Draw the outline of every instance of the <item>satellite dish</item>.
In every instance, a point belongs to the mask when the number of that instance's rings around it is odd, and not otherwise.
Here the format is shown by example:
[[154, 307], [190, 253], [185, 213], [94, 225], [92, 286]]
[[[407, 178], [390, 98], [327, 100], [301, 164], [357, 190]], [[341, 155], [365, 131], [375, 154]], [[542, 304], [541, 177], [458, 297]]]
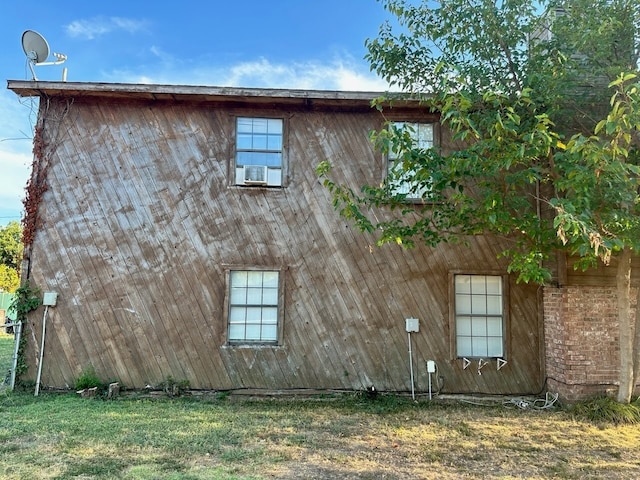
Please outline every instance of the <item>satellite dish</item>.
[[49, 46], [45, 38], [37, 32], [30, 30], [26, 30], [22, 36], [22, 43], [23, 49], [29, 60], [37, 64], [46, 62], [50, 52]]
[[[25, 53], [33, 76], [33, 80], [37, 81], [34, 66], [53, 65], [61, 64], [67, 59], [66, 55], [53, 52], [53, 56], [58, 60], [50, 62], [47, 62], [50, 52], [49, 46], [45, 38], [38, 33], [32, 30], [26, 30], [22, 36], [22, 46]], [[63, 70], [63, 81], [66, 81], [66, 69]]]

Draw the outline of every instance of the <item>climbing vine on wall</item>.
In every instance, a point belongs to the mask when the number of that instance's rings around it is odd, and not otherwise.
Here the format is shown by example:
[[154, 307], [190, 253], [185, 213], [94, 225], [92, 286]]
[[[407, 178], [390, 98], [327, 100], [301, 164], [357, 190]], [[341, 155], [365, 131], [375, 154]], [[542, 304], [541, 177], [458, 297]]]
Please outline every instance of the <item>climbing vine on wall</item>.
[[47, 190], [47, 184], [46, 177], [48, 164], [45, 160], [46, 143], [43, 137], [43, 126], [40, 125], [35, 128], [34, 137], [33, 158], [31, 170], [31, 176], [27, 183], [25, 197], [23, 200], [25, 211], [22, 221], [23, 230], [22, 237], [23, 244], [26, 250], [33, 242], [37, 226], [38, 214], [38, 210], [44, 194]]
[[[33, 150], [33, 158], [31, 174], [25, 189], [25, 197], [23, 201], [25, 212], [22, 221], [23, 230], [22, 237], [25, 259], [30, 256], [30, 248], [34, 240], [39, 223], [39, 210], [44, 194], [48, 189], [47, 174], [50, 161], [61, 139], [60, 128], [62, 121], [69, 111], [73, 100], [67, 100], [63, 103], [52, 103], [49, 98], [43, 95], [40, 100], [40, 106], [38, 123], [34, 131]], [[45, 139], [45, 125], [47, 126]]]
[[27, 314], [32, 311], [37, 309], [41, 304], [40, 292], [39, 288], [30, 286], [28, 280], [16, 290], [11, 307], [16, 313], [16, 321], [22, 324], [22, 329], [18, 349], [18, 355], [15, 374], [18, 377], [26, 372], [28, 367], [25, 356], [27, 341]]

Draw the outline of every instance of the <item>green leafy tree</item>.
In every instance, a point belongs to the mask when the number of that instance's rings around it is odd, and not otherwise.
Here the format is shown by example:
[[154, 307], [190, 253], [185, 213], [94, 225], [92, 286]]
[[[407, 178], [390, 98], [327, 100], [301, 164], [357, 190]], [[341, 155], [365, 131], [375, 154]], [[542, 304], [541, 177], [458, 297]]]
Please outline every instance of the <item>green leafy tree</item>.
[[11, 268], [6, 265], [0, 264], [0, 291], [12, 293], [18, 288], [19, 284], [19, 277], [15, 269]]
[[[582, 0], [532, 3], [528, 0], [465, 0], [431, 1], [387, 0], [382, 3], [397, 18], [399, 28], [384, 24], [377, 39], [367, 41], [371, 67], [405, 97], [417, 99], [441, 114], [441, 123], [452, 131], [460, 147], [450, 151], [416, 148], [409, 132], [396, 129], [392, 124], [371, 138], [383, 152], [392, 152], [403, 180], [410, 179], [410, 195], [423, 194], [423, 205], [407, 205], [406, 194], [399, 194], [392, 188], [394, 173], [383, 186], [364, 186], [359, 192], [330, 180], [330, 165], [325, 162], [317, 168], [334, 197], [334, 206], [362, 230], [378, 234], [378, 244], [393, 242], [409, 247], [420, 241], [433, 246], [445, 241], [461, 241], [468, 235], [487, 233], [511, 239], [513, 246], [502, 253], [510, 259], [510, 271], [518, 273], [518, 281], [543, 283], [551, 279], [547, 261], [559, 250], [580, 258], [579, 266], [586, 268], [618, 256], [618, 285], [621, 363], [618, 401], [629, 402], [640, 371], [640, 333], [631, 317], [630, 286], [631, 260], [640, 247], [639, 153], [640, 99], [637, 71], [640, 6], [629, 0]], [[399, 95], [389, 94], [375, 103], [382, 110]]]
[[10, 292], [14, 292], [19, 285], [19, 273], [22, 257], [23, 248], [21, 239], [22, 235], [22, 230], [19, 222], [14, 221], [9, 223], [5, 226], [0, 228], [0, 289]]

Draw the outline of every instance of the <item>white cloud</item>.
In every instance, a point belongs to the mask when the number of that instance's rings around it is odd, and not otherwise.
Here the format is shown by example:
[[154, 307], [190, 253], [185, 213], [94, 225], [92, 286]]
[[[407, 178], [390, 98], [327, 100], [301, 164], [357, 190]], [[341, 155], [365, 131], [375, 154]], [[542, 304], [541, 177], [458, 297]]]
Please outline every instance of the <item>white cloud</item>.
[[146, 22], [144, 21], [119, 17], [95, 17], [90, 19], [82, 19], [73, 21], [65, 27], [66, 32], [69, 36], [74, 38], [78, 37], [90, 40], [117, 30], [121, 30], [129, 33], [133, 33], [146, 29]]
[[194, 66], [168, 55], [153, 46], [151, 52], [154, 56], [163, 58], [162, 64], [157, 66], [157, 72], [151, 73], [148, 68], [143, 67], [145, 74], [139, 74], [134, 71], [119, 70], [109, 73], [109, 80], [116, 82], [200, 85], [269, 88], [334, 90], [353, 91], [383, 91], [388, 89], [388, 84], [349, 58], [338, 58], [329, 62], [314, 61], [290, 63], [276, 63], [264, 58], [228, 66]]
[[367, 72], [363, 72], [352, 62], [341, 60], [336, 60], [329, 63], [313, 62], [301, 62], [290, 64], [281, 64], [273, 63], [265, 59], [261, 59], [256, 61], [240, 63], [217, 74], [222, 85], [276, 88], [312, 89], [331, 90], [356, 91], [384, 91], [387, 87], [386, 83]]

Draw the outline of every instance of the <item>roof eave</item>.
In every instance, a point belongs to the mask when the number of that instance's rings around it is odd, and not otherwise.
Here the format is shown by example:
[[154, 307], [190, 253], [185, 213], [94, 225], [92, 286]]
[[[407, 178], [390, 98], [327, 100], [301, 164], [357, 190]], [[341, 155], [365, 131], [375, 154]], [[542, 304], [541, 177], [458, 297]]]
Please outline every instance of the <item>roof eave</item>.
[[[374, 99], [388, 95], [384, 92], [319, 90], [285, 89], [231, 87], [182, 85], [76, 82], [8, 80], [7, 88], [22, 97], [97, 97], [117, 99], [155, 100], [213, 102], [226, 102], [259, 103], [299, 105], [352, 106], [369, 107]], [[400, 99], [398, 101], [407, 105], [419, 103], [414, 100]]]

